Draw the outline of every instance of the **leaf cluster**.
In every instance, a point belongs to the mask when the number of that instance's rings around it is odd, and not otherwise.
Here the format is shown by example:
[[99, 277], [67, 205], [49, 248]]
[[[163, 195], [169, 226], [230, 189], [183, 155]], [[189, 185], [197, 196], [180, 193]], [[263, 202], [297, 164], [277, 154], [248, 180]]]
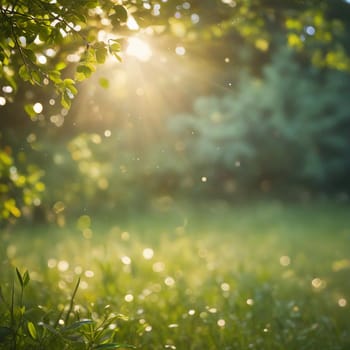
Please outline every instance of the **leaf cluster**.
[[[98, 39], [97, 35], [102, 26], [101, 22], [103, 19], [111, 22], [109, 30], [126, 23], [128, 15], [127, 8], [121, 5], [116, 5], [109, 1], [86, 1], [78, 0], [73, 3], [65, 0], [50, 2], [39, 0], [30, 1], [25, 0], [21, 1], [3, 1], [0, 13], [0, 64], [1, 68], [0, 81], [3, 86], [9, 85], [14, 93], [8, 95], [6, 99], [11, 100], [19, 85], [19, 80], [43, 87], [51, 85], [61, 97], [61, 104], [64, 108], [69, 109], [73, 98], [77, 93], [75, 83], [89, 77], [96, 69], [96, 65], [104, 63], [108, 54], [112, 55], [121, 60], [119, 55], [120, 45], [116, 39], [105, 42]], [[69, 54], [80, 57], [79, 63], [76, 68], [76, 73], [72, 75], [70, 66], [75, 64], [66, 59]], [[30, 114], [34, 113], [28, 107], [26, 111]]]
[[0, 150], [0, 222], [2, 225], [4, 221], [10, 221], [15, 218], [22, 216], [23, 209], [27, 207], [27, 208], [39, 203], [42, 193], [45, 189], [45, 185], [42, 181], [43, 171], [36, 166], [27, 161], [25, 153], [21, 152], [15, 154], [10, 146], [6, 146]]

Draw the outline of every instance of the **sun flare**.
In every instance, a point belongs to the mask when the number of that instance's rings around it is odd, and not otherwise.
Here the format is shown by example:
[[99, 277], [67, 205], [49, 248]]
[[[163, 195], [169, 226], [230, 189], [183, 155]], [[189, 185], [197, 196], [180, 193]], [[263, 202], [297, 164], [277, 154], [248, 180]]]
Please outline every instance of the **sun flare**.
[[152, 51], [148, 43], [141, 39], [136, 37], [132, 37], [128, 39], [128, 46], [126, 50], [126, 54], [130, 56], [136, 57], [139, 60], [145, 62], [149, 60], [152, 56]]

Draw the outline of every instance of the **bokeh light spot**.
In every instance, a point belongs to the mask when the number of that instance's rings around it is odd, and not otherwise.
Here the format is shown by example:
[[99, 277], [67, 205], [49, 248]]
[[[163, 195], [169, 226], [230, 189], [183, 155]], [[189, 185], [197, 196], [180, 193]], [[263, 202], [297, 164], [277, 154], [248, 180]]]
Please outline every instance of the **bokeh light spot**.
[[289, 265], [290, 265], [291, 261], [290, 257], [288, 256], [281, 256], [279, 260], [280, 261], [280, 265], [285, 267]]
[[60, 260], [57, 265], [58, 270], [62, 272], [64, 272], [68, 270], [69, 268], [69, 263], [65, 260]]
[[40, 114], [43, 110], [43, 105], [41, 103], [37, 102], [33, 105], [33, 109], [35, 113]]
[[149, 248], [146, 248], [144, 249], [142, 254], [145, 259], [148, 260], [152, 259], [154, 254], [154, 253], [153, 249]]
[[186, 49], [182, 46], [177, 46], [175, 49], [175, 53], [180, 56], [182, 56], [186, 54]]
[[0, 96], [0, 106], [2, 106], [6, 105], [6, 99], [2, 96]]
[[169, 276], [165, 278], [164, 282], [167, 286], [171, 287], [174, 286], [175, 282], [174, 278], [173, 278]]
[[325, 287], [326, 285], [325, 281], [321, 280], [323, 279], [318, 278], [314, 278], [311, 283], [313, 288], [317, 289], [321, 289]]
[[132, 262], [130, 257], [126, 256], [122, 256], [121, 259], [122, 263], [125, 265], [130, 265], [131, 263]]
[[94, 277], [94, 272], [90, 270], [86, 270], [85, 273], [84, 273], [87, 278], [90, 278]]
[[125, 301], [127, 302], [131, 302], [135, 299], [134, 298], [132, 294], [126, 294], [124, 298]]
[[220, 287], [222, 291], [226, 292], [230, 291], [230, 286], [229, 284], [224, 282], [225, 283], [222, 283]]
[[347, 300], [344, 298], [340, 298], [338, 301], [339, 308], [340, 307], [345, 307], [347, 304]]
[[224, 327], [226, 323], [224, 319], [220, 319], [217, 321], [217, 325], [220, 327]]
[[57, 265], [57, 260], [52, 258], [50, 258], [47, 263], [48, 267], [51, 268], [51, 269], [56, 267]]

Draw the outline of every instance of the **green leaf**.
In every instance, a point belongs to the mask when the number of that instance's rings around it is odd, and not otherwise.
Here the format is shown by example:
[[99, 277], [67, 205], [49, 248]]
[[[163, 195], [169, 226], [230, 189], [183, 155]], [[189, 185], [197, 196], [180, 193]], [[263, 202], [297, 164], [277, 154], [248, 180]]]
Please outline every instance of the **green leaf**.
[[78, 13], [75, 13], [74, 16], [75, 17], [81, 22], [84, 23], [88, 22], [87, 21], [86, 17], [82, 14]]
[[68, 95], [76, 95], [78, 92], [77, 88], [75, 86], [75, 81], [71, 79], [65, 79], [63, 82], [64, 88]]
[[122, 62], [122, 60], [121, 56], [116, 53], [113, 53], [113, 56], [120, 62]]
[[65, 109], [70, 109], [71, 105], [71, 100], [67, 93], [65, 92], [64, 92], [61, 97], [61, 103], [62, 107], [67, 108]]
[[10, 48], [14, 48], [15, 46], [15, 42], [11, 39], [13, 38], [8, 38], [7, 43]]
[[66, 69], [67, 64], [64, 62], [58, 62], [55, 67], [56, 70], [59, 71], [64, 69], [65, 67]]
[[109, 88], [109, 80], [106, 78], [102, 77], [99, 79], [99, 83], [101, 87], [106, 89]]
[[22, 288], [24, 287], [24, 284], [22, 276], [19, 270], [17, 269], [19, 268], [16, 268], [16, 272], [18, 280]]
[[36, 57], [35, 52], [31, 49], [26, 48], [22, 48], [22, 51], [25, 56], [26, 56], [27, 60], [28, 60], [34, 63], [35, 61], [36, 63]]
[[[80, 60], [80, 64], [83, 65], [91, 65], [93, 66], [96, 62], [96, 53], [95, 55], [96, 47], [94, 46], [89, 46], [84, 52], [81, 56]], [[97, 46], [98, 47], [100, 47], [99, 42]]]
[[26, 104], [24, 107], [25, 112], [31, 117], [33, 117], [37, 114], [36, 113], [33, 108], [33, 105], [31, 104]]
[[103, 64], [105, 62], [107, 55], [107, 49], [104, 47], [98, 47], [95, 52], [96, 55], [96, 59], [99, 64]]
[[71, 85], [75, 85], [73, 84], [75, 83], [73, 79], [67, 78], [63, 80], [63, 82], [65, 86]]
[[22, 80], [23, 79], [24, 81], [28, 81], [32, 78], [31, 77], [27, 68], [25, 65], [22, 65], [19, 69], [18, 73]]
[[93, 324], [94, 322], [93, 320], [89, 319], [85, 319], [83, 320], [77, 321], [68, 326], [63, 328], [62, 330], [65, 331], [69, 331], [78, 329], [84, 326], [89, 324]]
[[81, 64], [77, 67], [76, 72], [77, 74], [75, 75], [75, 79], [79, 81], [83, 80], [91, 76], [91, 75], [93, 71], [91, 65], [85, 64]]
[[115, 43], [109, 45], [109, 49], [111, 53], [118, 52], [121, 50], [121, 46], [120, 43], [116, 42], [113, 42]]
[[51, 27], [49, 26], [41, 26], [40, 28], [39, 35], [39, 39], [44, 42], [48, 40], [47, 39], [50, 37], [51, 31]]
[[23, 287], [24, 287], [29, 283], [30, 279], [29, 273], [28, 270], [26, 270], [23, 275]]
[[73, 98], [78, 92], [78, 91], [74, 85], [70, 85], [66, 87], [65, 91], [72, 100]]
[[36, 32], [35, 31], [31, 32], [33, 31], [27, 31], [25, 36], [26, 38], [27, 46], [31, 45], [34, 41], [37, 36]]
[[53, 334], [57, 336], [61, 336], [60, 332], [58, 332], [55, 328], [48, 324], [42, 323], [42, 325], [41, 323], [42, 327], [46, 329]]
[[99, 2], [95, 0], [90, 0], [86, 2], [85, 5], [86, 7], [91, 9], [97, 7], [99, 4]]
[[119, 21], [119, 22], [124, 23], [127, 21], [128, 17], [128, 12], [125, 6], [121, 5], [116, 5], [114, 8], [115, 12], [113, 16]]
[[79, 82], [79, 80], [83, 80], [87, 78], [91, 75], [92, 72], [91, 71], [88, 67], [84, 66], [78, 66], [76, 72], [80, 74], [75, 76], [75, 77]]
[[86, 79], [86, 77], [83, 73], [75, 72], [74, 79], [75, 77], [75, 80], [79, 82], [80, 81], [82, 81]]
[[29, 321], [27, 324], [28, 331], [33, 340], [37, 339], [37, 332], [35, 327], [33, 323]]
[[48, 74], [49, 79], [53, 82], [53, 83], [58, 84], [62, 82], [61, 75], [61, 73], [57, 70], [53, 71], [50, 71]]
[[34, 84], [41, 85], [41, 79], [40, 74], [36, 71], [31, 71], [31, 82]]

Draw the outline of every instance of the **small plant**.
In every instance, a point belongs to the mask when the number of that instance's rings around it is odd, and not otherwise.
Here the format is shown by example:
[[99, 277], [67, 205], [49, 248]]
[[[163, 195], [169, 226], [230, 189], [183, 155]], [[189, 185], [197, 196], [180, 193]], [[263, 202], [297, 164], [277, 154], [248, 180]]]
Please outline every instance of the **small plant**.
[[16, 267], [16, 274], [20, 292], [16, 293], [16, 288], [14, 280], [10, 291], [9, 301], [0, 285], [0, 311], [2, 314], [0, 326], [0, 349], [12, 350], [31, 349], [35, 350], [44, 349], [70, 349], [85, 350], [134, 348], [134, 346], [127, 344], [122, 344], [115, 342], [118, 330], [116, 323], [118, 319], [126, 319], [123, 315], [111, 313], [108, 307], [105, 308], [105, 313], [101, 320], [95, 320], [92, 315], [92, 311], [89, 312], [89, 318], [80, 318], [79, 312], [74, 311], [74, 300], [80, 284], [80, 277], [78, 280], [69, 301], [68, 307], [63, 309], [53, 320], [53, 310], [45, 311], [41, 308], [38, 318], [38, 311], [27, 307], [24, 302], [24, 292], [30, 280], [29, 272], [27, 270], [22, 274]]
[[28, 284], [30, 279], [28, 271], [25, 271], [23, 276], [19, 271], [16, 267], [17, 280], [18, 279], [20, 286], [20, 293], [19, 298], [16, 304], [15, 297], [15, 288], [14, 283], [12, 283], [10, 303], [7, 302], [4, 296], [1, 286], [0, 287], [0, 296], [1, 300], [4, 304], [7, 311], [3, 317], [3, 319], [7, 320], [8, 324], [7, 326], [0, 326], [0, 346], [5, 344], [11, 348], [9, 349], [17, 349], [21, 338], [25, 337], [32, 332], [34, 333], [35, 329], [34, 325], [32, 323], [28, 324], [27, 329], [25, 329], [25, 322], [24, 317], [26, 309], [23, 303], [24, 289]]

